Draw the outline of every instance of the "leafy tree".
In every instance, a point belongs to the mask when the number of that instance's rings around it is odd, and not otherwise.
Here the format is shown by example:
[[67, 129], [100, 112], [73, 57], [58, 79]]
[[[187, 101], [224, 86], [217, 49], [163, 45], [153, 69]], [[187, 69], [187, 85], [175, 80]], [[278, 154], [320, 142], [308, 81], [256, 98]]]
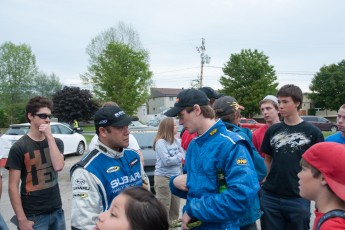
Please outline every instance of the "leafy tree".
[[114, 101], [129, 114], [133, 114], [137, 109], [141, 105], [148, 99], [149, 95], [148, 89], [151, 84], [151, 79], [152, 73], [149, 69], [149, 65], [146, 57], [146, 53], [141, 51], [136, 51], [124, 44], [115, 42], [116, 43], [109, 43], [103, 53], [98, 57], [96, 62], [89, 67], [89, 73], [83, 76], [91, 80], [93, 82], [94, 92], [102, 101]]
[[98, 106], [94, 100], [93, 100], [91, 92], [88, 90], [83, 90], [78, 87], [69, 87], [65, 86], [63, 89], [57, 92], [53, 96], [54, 110], [54, 114], [59, 120], [67, 122], [71, 122], [75, 119], [78, 120], [89, 121], [97, 110]]
[[23, 101], [25, 101], [30, 93], [31, 88], [30, 87], [33, 77], [37, 73], [36, 60], [35, 56], [32, 52], [30, 47], [26, 44], [16, 45], [10, 42], [4, 42], [0, 47], [0, 103], [4, 110], [5, 115], [8, 116], [10, 123], [18, 122], [22, 119], [15, 116], [15, 112], [18, 111], [18, 105], [20, 108], [23, 104]]
[[49, 75], [45, 74], [47, 73], [39, 72], [34, 78], [34, 84], [35, 84], [32, 88], [33, 94], [43, 96], [51, 99], [53, 94], [58, 91], [62, 89], [62, 85], [59, 80], [59, 78], [56, 74], [52, 73]]
[[337, 64], [333, 64], [326, 66], [321, 67], [320, 71], [316, 73], [316, 74], [312, 80], [310, 87], [311, 92], [309, 96], [315, 104], [315, 108], [316, 107], [333, 110], [338, 110], [341, 105], [344, 104], [345, 92], [345, 60], [343, 60]]
[[259, 109], [258, 102], [267, 95], [271, 94], [275, 95], [277, 91], [277, 87], [278, 83], [274, 83], [277, 79], [273, 66], [269, 64], [268, 57], [262, 52], [254, 51], [250, 50], [243, 50], [238, 54], [231, 54], [229, 61], [225, 65], [223, 69], [225, 76], [221, 76], [220, 82], [223, 87], [221, 91], [223, 94], [233, 96], [239, 103], [245, 107], [243, 113], [245, 116], [252, 117], [255, 113], [259, 113]]
[[139, 36], [138, 32], [130, 25], [126, 24], [123, 22], [119, 22], [117, 27], [112, 27], [106, 30], [92, 39], [86, 50], [87, 53], [90, 57], [89, 61], [91, 65], [98, 61], [98, 57], [103, 53], [109, 43], [116, 43], [116, 42], [124, 44], [137, 51], [140, 51], [144, 53], [147, 58], [148, 54], [142, 47]]

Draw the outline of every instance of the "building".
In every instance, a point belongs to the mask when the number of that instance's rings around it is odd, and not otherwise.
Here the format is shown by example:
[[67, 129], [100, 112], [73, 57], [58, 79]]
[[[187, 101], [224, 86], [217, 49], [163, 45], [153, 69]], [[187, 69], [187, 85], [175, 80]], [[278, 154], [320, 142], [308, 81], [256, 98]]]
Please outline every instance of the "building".
[[157, 115], [161, 113], [165, 110], [169, 108], [174, 106], [175, 101], [176, 103], [176, 98], [177, 94], [183, 90], [183, 88], [177, 89], [179, 88], [151, 88], [151, 94], [149, 99], [147, 103], [147, 114], [150, 115]]

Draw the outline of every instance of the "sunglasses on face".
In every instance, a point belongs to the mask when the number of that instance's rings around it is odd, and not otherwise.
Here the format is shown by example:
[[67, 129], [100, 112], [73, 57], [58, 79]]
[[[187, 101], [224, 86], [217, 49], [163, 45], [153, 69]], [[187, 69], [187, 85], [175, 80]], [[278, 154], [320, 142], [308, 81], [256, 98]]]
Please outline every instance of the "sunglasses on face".
[[46, 119], [47, 118], [51, 119], [52, 115], [50, 114], [40, 113], [42, 114], [35, 114], [35, 116], [37, 116], [41, 119]]

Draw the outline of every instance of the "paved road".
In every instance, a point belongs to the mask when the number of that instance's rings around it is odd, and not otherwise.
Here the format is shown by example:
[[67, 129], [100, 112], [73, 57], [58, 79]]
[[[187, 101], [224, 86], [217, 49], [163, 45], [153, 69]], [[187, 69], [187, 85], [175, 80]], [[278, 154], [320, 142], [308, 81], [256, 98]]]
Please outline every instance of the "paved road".
[[[72, 165], [78, 161], [82, 156], [66, 156], [65, 162], [65, 166], [62, 172], [59, 173], [59, 180], [60, 190], [62, 198], [63, 208], [65, 212], [65, 216], [67, 229], [71, 229], [71, 222], [70, 224], [71, 216], [71, 185], [69, 177], [70, 176], [69, 172]], [[10, 218], [15, 214], [10, 203], [8, 192], [8, 171], [3, 169], [3, 190], [0, 203], [0, 211], [10, 230], [16, 230], [15, 226], [10, 222]], [[312, 215], [311, 222], [311, 228], [314, 219], [314, 215]], [[312, 212], [313, 214], [314, 206], [312, 202]], [[184, 202], [185, 201], [181, 201], [181, 209]]]

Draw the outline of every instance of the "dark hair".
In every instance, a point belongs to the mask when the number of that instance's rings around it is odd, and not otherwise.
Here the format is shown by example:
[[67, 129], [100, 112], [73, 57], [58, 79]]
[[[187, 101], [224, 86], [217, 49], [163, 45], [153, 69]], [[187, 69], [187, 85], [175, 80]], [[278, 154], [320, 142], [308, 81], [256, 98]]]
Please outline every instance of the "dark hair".
[[150, 192], [146, 190], [142, 187], [129, 187], [120, 193], [129, 197], [125, 205], [125, 212], [130, 225], [132, 230], [153, 230], [151, 229], [160, 230], [169, 230], [169, 225], [168, 218], [166, 209], [160, 201]]
[[47, 98], [39, 96], [37, 96], [30, 99], [26, 106], [26, 118], [29, 123], [31, 122], [28, 117], [28, 113], [32, 114], [30, 115], [35, 115], [41, 107], [42, 108], [46, 107], [51, 110], [52, 113], [53, 109], [53, 102]]
[[292, 99], [295, 103], [298, 102], [300, 103], [296, 110], [298, 110], [302, 107], [303, 99], [303, 94], [300, 88], [299, 87], [292, 84], [288, 84], [283, 86], [278, 90], [277, 97], [291, 97]]
[[236, 111], [231, 113], [223, 116], [218, 117], [217, 115], [215, 116], [225, 122], [228, 122], [232, 124], [239, 125], [235, 123], [235, 121], [236, 119], [241, 117], [240, 110], [238, 110]]

